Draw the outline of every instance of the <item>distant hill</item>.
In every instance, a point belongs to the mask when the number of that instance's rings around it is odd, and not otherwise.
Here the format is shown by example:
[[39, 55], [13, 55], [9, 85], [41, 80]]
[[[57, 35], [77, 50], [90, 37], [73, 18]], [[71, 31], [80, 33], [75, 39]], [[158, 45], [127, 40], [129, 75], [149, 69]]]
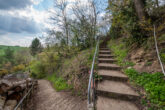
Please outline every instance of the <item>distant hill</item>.
[[13, 52], [15, 52], [22, 49], [29, 49], [26, 47], [14, 46], [10, 46], [0, 45], [0, 56], [3, 55], [4, 55], [4, 50], [8, 48], [8, 47], [13, 50], [15, 51]]

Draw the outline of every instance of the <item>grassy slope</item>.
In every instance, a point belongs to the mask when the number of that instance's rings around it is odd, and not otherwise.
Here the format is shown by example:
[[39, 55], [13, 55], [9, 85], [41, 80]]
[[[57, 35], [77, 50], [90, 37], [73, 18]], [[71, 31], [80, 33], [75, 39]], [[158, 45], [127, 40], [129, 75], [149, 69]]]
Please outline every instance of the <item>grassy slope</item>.
[[[144, 89], [146, 93], [147, 94], [141, 93], [143, 96], [141, 102], [144, 106], [148, 106], [148, 110], [165, 110], [165, 106], [164, 108], [165, 102], [165, 82], [164, 77], [162, 73], [156, 73], [152, 74], [148, 73], [138, 73], [135, 69], [131, 68], [132, 69], [127, 69], [128, 66], [132, 66], [135, 65], [131, 62], [125, 60], [126, 57], [129, 50], [129, 48], [126, 48], [125, 43], [120, 40], [111, 40], [109, 43], [109, 47], [113, 52], [116, 57], [117, 61], [118, 61], [117, 63], [124, 68], [124, 72], [127, 74], [131, 81], [133, 85], [137, 85], [136, 86]], [[118, 44], [120, 45], [117, 45]]]
[[48, 80], [52, 82], [53, 86], [57, 91], [73, 89], [71, 90], [75, 91], [76, 95], [79, 95], [83, 97], [84, 98], [86, 98], [86, 92], [88, 83], [89, 73], [88, 74], [90, 68], [93, 56], [94, 50], [92, 50], [92, 51], [88, 49], [88, 50], [81, 51], [78, 55], [71, 57], [73, 58], [68, 59], [64, 59], [62, 66], [53, 74], [47, 77]]
[[26, 47], [14, 46], [8, 46], [0, 45], [0, 56], [3, 55], [4, 55], [4, 50], [8, 48], [8, 47], [12, 49], [13, 51], [14, 49], [14, 53], [15, 52], [22, 49], [26, 49]]

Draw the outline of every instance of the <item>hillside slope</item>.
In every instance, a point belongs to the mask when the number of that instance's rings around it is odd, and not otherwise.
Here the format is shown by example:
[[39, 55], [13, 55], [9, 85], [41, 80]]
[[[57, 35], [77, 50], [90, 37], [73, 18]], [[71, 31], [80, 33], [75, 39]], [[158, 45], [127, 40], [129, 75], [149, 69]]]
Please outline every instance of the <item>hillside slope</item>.
[[14, 46], [10, 46], [0, 45], [0, 56], [3, 55], [4, 55], [4, 50], [8, 48], [9, 48], [13, 50], [15, 51], [13, 52], [15, 52], [22, 49], [29, 49], [26, 47]]
[[[131, 85], [140, 93], [141, 97], [141, 103], [144, 109], [157, 110], [164, 110], [165, 108], [164, 109], [165, 94], [164, 96], [165, 89], [165, 85], [164, 76], [162, 72], [161, 74], [161, 68], [157, 58], [156, 51], [154, 47], [154, 43], [152, 42], [151, 46], [148, 48], [146, 48], [147, 44], [139, 46], [138, 46], [135, 44], [128, 46], [126, 42], [125, 43], [125, 38], [118, 38], [120, 39], [115, 39], [110, 41], [109, 44], [109, 48], [114, 52], [112, 53], [116, 56], [117, 64], [118, 64], [123, 67], [123, 72], [129, 77]], [[164, 48], [159, 42], [159, 47], [160, 51], [164, 50]], [[163, 58], [161, 56], [162, 60], [163, 62]]]

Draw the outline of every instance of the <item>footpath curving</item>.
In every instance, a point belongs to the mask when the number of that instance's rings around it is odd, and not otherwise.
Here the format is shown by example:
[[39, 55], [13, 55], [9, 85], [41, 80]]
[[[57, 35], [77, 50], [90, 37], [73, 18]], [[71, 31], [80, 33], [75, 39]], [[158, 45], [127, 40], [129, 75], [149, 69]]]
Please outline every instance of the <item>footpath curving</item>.
[[37, 92], [35, 97], [34, 95], [34, 101], [33, 99], [34, 106], [32, 110], [87, 110], [86, 105], [87, 107], [86, 100], [83, 101], [79, 98], [72, 96], [70, 92], [59, 92], [55, 91], [53, 87], [52, 86], [49, 81], [45, 80], [39, 80], [38, 83], [38, 92]]

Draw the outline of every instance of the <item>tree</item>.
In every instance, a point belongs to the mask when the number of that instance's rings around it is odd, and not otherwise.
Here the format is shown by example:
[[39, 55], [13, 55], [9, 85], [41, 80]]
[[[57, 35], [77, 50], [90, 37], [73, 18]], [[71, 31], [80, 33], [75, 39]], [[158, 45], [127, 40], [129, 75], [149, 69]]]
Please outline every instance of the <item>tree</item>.
[[[75, 46], [79, 47], [83, 49], [86, 48], [91, 47], [94, 45], [96, 37], [96, 33], [98, 32], [98, 16], [99, 12], [97, 7], [98, 5], [97, 4], [98, 0], [88, 0], [84, 2], [85, 1], [76, 0], [72, 3], [67, 0], [54, 0], [54, 5], [55, 3], [54, 9], [52, 12], [51, 20], [53, 21], [55, 29], [54, 27], [49, 33], [48, 39], [46, 39], [48, 45], [50, 46], [50, 43], [53, 44], [61, 44], [58, 46], [66, 46], [70, 47], [68, 48], [69, 50], [71, 46]], [[54, 39], [52, 40], [50, 41], [50, 39]]]
[[159, 0], [155, 0], [156, 6], [159, 7]]
[[[92, 47], [95, 42], [95, 39], [97, 31], [97, 17], [99, 16], [97, 16], [99, 12], [98, 11], [97, 9], [96, 11], [96, 3], [98, 3], [94, 0], [90, 0], [92, 1], [89, 0], [88, 2], [85, 3], [80, 1], [77, 1], [76, 4], [73, 5], [72, 9], [74, 14], [76, 18], [74, 22], [75, 25], [76, 23], [76, 28], [80, 29], [79, 30], [78, 32], [80, 33], [81, 39], [84, 39], [84, 43], [86, 47], [92, 46], [90, 47]], [[73, 28], [73, 25], [72, 26]]]
[[42, 51], [42, 46], [40, 40], [37, 38], [35, 38], [32, 42], [30, 47], [31, 53], [33, 56]]
[[65, 40], [67, 45], [69, 45], [69, 25], [68, 18], [69, 20], [68, 14], [66, 9], [67, 9], [68, 4], [67, 0], [54, 0], [54, 11], [51, 13], [53, 14], [51, 18], [52, 19], [54, 24], [56, 25], [54, 26], [58, 26], [58, 27], [61, 31], [63, 35], [64, 37], [65, 35]]
[[4, 50], [5, 56], [4, 56], [9, 62], [13, 63], [14, 56], [14, 52], [9, 46], [8, 48]]
[[14, 56], [15, 58], [14, 57], [15, 61], [15, 64], [18, 64], [16, 65], [21, 64], [26, 64], [24, 65], [29, 64], [30, 60], [31, 62], [31, 57], [32, 57], [30, 53], [29, 49], [25, 48], [26, 49], [22, 49], [16, 52]]
[[137, 14], [140, 21], [144, 20], [146, 18], [146, 14], [144, 6], [144, 2], [146, 1], [138, 0], [134, 0], [134, 4], [136, 11]]

